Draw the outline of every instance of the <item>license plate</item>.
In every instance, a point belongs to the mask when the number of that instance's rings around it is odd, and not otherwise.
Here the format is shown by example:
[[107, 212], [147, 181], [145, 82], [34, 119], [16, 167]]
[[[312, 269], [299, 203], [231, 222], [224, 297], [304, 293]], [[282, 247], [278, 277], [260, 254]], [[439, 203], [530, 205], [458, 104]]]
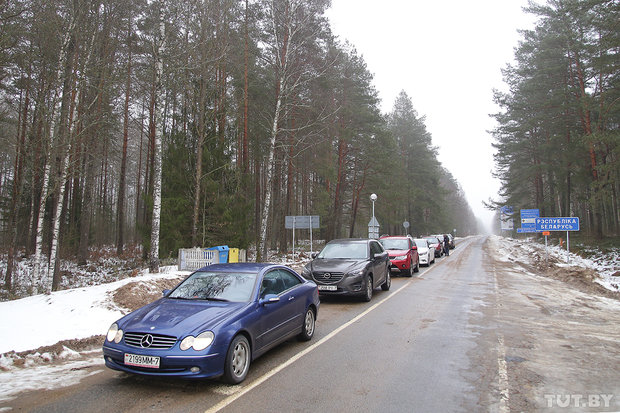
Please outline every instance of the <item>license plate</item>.
[[160, 362], [160, 357], [154, 356], [138, 355], [126, 353], [124, 355], [124, 364], [129, 365], [140, 367], [151, 368], [159, 368]]
[[337, 286], [333, 285], [318, 285], [318, 290], [321, 291], [337, 291]]

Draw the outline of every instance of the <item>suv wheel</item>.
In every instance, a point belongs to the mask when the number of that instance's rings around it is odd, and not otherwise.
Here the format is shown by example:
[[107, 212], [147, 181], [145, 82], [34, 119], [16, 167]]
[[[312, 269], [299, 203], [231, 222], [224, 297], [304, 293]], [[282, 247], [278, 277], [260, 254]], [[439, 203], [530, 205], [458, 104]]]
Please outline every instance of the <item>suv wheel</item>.
[[[391, 285], [391, 275], [389, 269], [386, 274], [386, 278], [385, 282], [381, 285], [381, 289], [384, 291], [388, 291], [390, 289]], [[412, 269], [408, 270], [411, 271], [411, 270]]]
[[374, 288], [372, 278], [369, 274], [366, 278], [365, 289], [365, 293], [363, 296], [363, 300], [367, 302], [371, 301], [373, 293]]

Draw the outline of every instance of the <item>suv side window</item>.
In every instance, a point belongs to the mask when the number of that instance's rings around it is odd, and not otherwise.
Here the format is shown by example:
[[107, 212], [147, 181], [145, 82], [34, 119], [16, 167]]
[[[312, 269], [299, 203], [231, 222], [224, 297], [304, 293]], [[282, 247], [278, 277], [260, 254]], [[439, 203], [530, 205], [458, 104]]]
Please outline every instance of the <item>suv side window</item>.
[[383, 252], [384, 251], [383, 247], [379, 243], [375, 241], [371, 241], [370, 244], [370, 248], [371, 258], [374, 258], [375, 254], [379, 254]]

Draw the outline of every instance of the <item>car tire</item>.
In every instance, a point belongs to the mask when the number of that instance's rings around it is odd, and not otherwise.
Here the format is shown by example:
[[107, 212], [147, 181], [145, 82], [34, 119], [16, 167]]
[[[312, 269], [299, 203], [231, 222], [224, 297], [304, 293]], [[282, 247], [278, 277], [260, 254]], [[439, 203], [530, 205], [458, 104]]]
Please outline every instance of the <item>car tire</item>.
[[373, 284], [372, 278], [370, 275], [366, 276], [365, 288], [365, 292], [362, 298], [366, 302], [367, 302], [371, 301], [373, 294], [374, 287]]
[[386, 279], [385, 282], [381, 285], [381, 289], [384, 291], [388, 291], [390, 289], [391, 285], [391, 275], [389, 271], [388, 271], [386, 275]]
[[418, 273], [419, 271], [420, 266], [419, 259], [416, 262], [416, 264], [413, 270], [413, 272]]
[[242, 382], [246, 377], [249, 370], [251, 359], [251, 352], [249, 343], [246, 337], [242, 335], [236, 335], [232, 341], [228, 349], [225, 361], [224, 372], [224, 381], [230, 384], [237, 384]]
[[413, 275], [413, 264], [411, 261], [410, 266], [406, 271], [405, 274], [406, 277], [412, 277]]
[[315, 314], [312, 308], [308, 308], [305, 314], [302, 327], [302, 332], [298, 336], [298, 341], [310, 341], [314, 335], [316, 318]]

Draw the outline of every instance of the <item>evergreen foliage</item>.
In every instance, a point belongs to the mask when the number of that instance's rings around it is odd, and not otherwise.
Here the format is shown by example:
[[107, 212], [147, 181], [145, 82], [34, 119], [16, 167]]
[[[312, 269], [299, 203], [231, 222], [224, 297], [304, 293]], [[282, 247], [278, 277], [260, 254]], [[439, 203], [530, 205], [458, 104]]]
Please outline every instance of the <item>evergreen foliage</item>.
[[[257, 247], [261, 222], [267, 222], [267, 245], [284, 251], [290, 248], [291, 233], [283, 227], [285, 215], [320, 215], [322, 227], [315, 238], [365, 237], [371, 213], [370, 193], [379, 194], [376, 213], [384, 232], [401, 233], [403, 220], [411, 221], [413, 234], [457, 230], [459, 235], [474, 233], [477, 225], [456, 180], [439, 164], [431, 136], [409, 97], [402, 92], [389, 115], [382, 115], [372, 77], [358, 51], [333, 36], [324, 14], [328, 0], [285, 0], [167, 1], [121, 0], [13, 0], [0, 5], [0, 94], [0, 193], [1, 241], [9, 262], [4, 284], [11, 290], [14, 261], [20, 256], [49, 251], [53, 240], [60, 242], [60, 254], [87, 262], [89, 246], [127, 242], [141, 245], [145, 255], [149, 249], [156, 193], [156, 138], [162, 137], [161, 216], [159, 220], [159, 257], [175, 257], [180, 247], [225, 245], [242, 248]], [[576, 135], [573, 141], [584, 147], [594, 145], [600, 157], [602, 144], [614, 149], [613, 121], [617, 127], [617, 106], [607, 105], [605, 125], [585, 137]], [[605, 183], [618, 172], [612, 168], [616, 158], [597, 164], [599, 187], [590, 188], [591, 194], [606, 194], [611, 190]], [[157, 86], [158, 37], [165, 32], [161, 86]], [[618, 80], [605, 68], [605, 102], [613, 101], [612, 91]], [[591, 69], [614, 65], [613, 60], [589, 51]], [[612, 30], [600, 7], [593, 22], [599, 31]], [[559, 115], [580, 110], [574, 103], [557, 109]], [[568, 88], [550, 90], [559, 101]], [[166, 25], [162, 32], [158, 25], [160, 8]], [[265, 216], [262, 209], [269, 194], [271, 205]], [[61, 211], [55, 231], [54, 210]], [[575, 150], [570, 159], [576, 163], [579, 155]], [[127, 146], [123, 145], [126, 125]], [[280, 99], [281, 113], [275, 110]]]
[[620, 4], [614, 1], [598, 0], [551, 0], [545, 5], [529, 7], [529, 11], [540, 17], [534, 30], [523, 32], [523, 39], [515, 53], [516, 63], [504, 69], [504, 78], [510, 90], [505, 93], [496, 92], [495, 98], [503, 110], [495, 116], [499, 125], [494, 131], [497, 175], [502, 180], [501, 204], [514, 206], [515, 210], [537, 208], [542, 216], [579, 216], [582, 220], [582, 229], [596, 237], [620, 233], [620, 211], [618, 200], [620, 189], [620, 87], [619, 30]]

